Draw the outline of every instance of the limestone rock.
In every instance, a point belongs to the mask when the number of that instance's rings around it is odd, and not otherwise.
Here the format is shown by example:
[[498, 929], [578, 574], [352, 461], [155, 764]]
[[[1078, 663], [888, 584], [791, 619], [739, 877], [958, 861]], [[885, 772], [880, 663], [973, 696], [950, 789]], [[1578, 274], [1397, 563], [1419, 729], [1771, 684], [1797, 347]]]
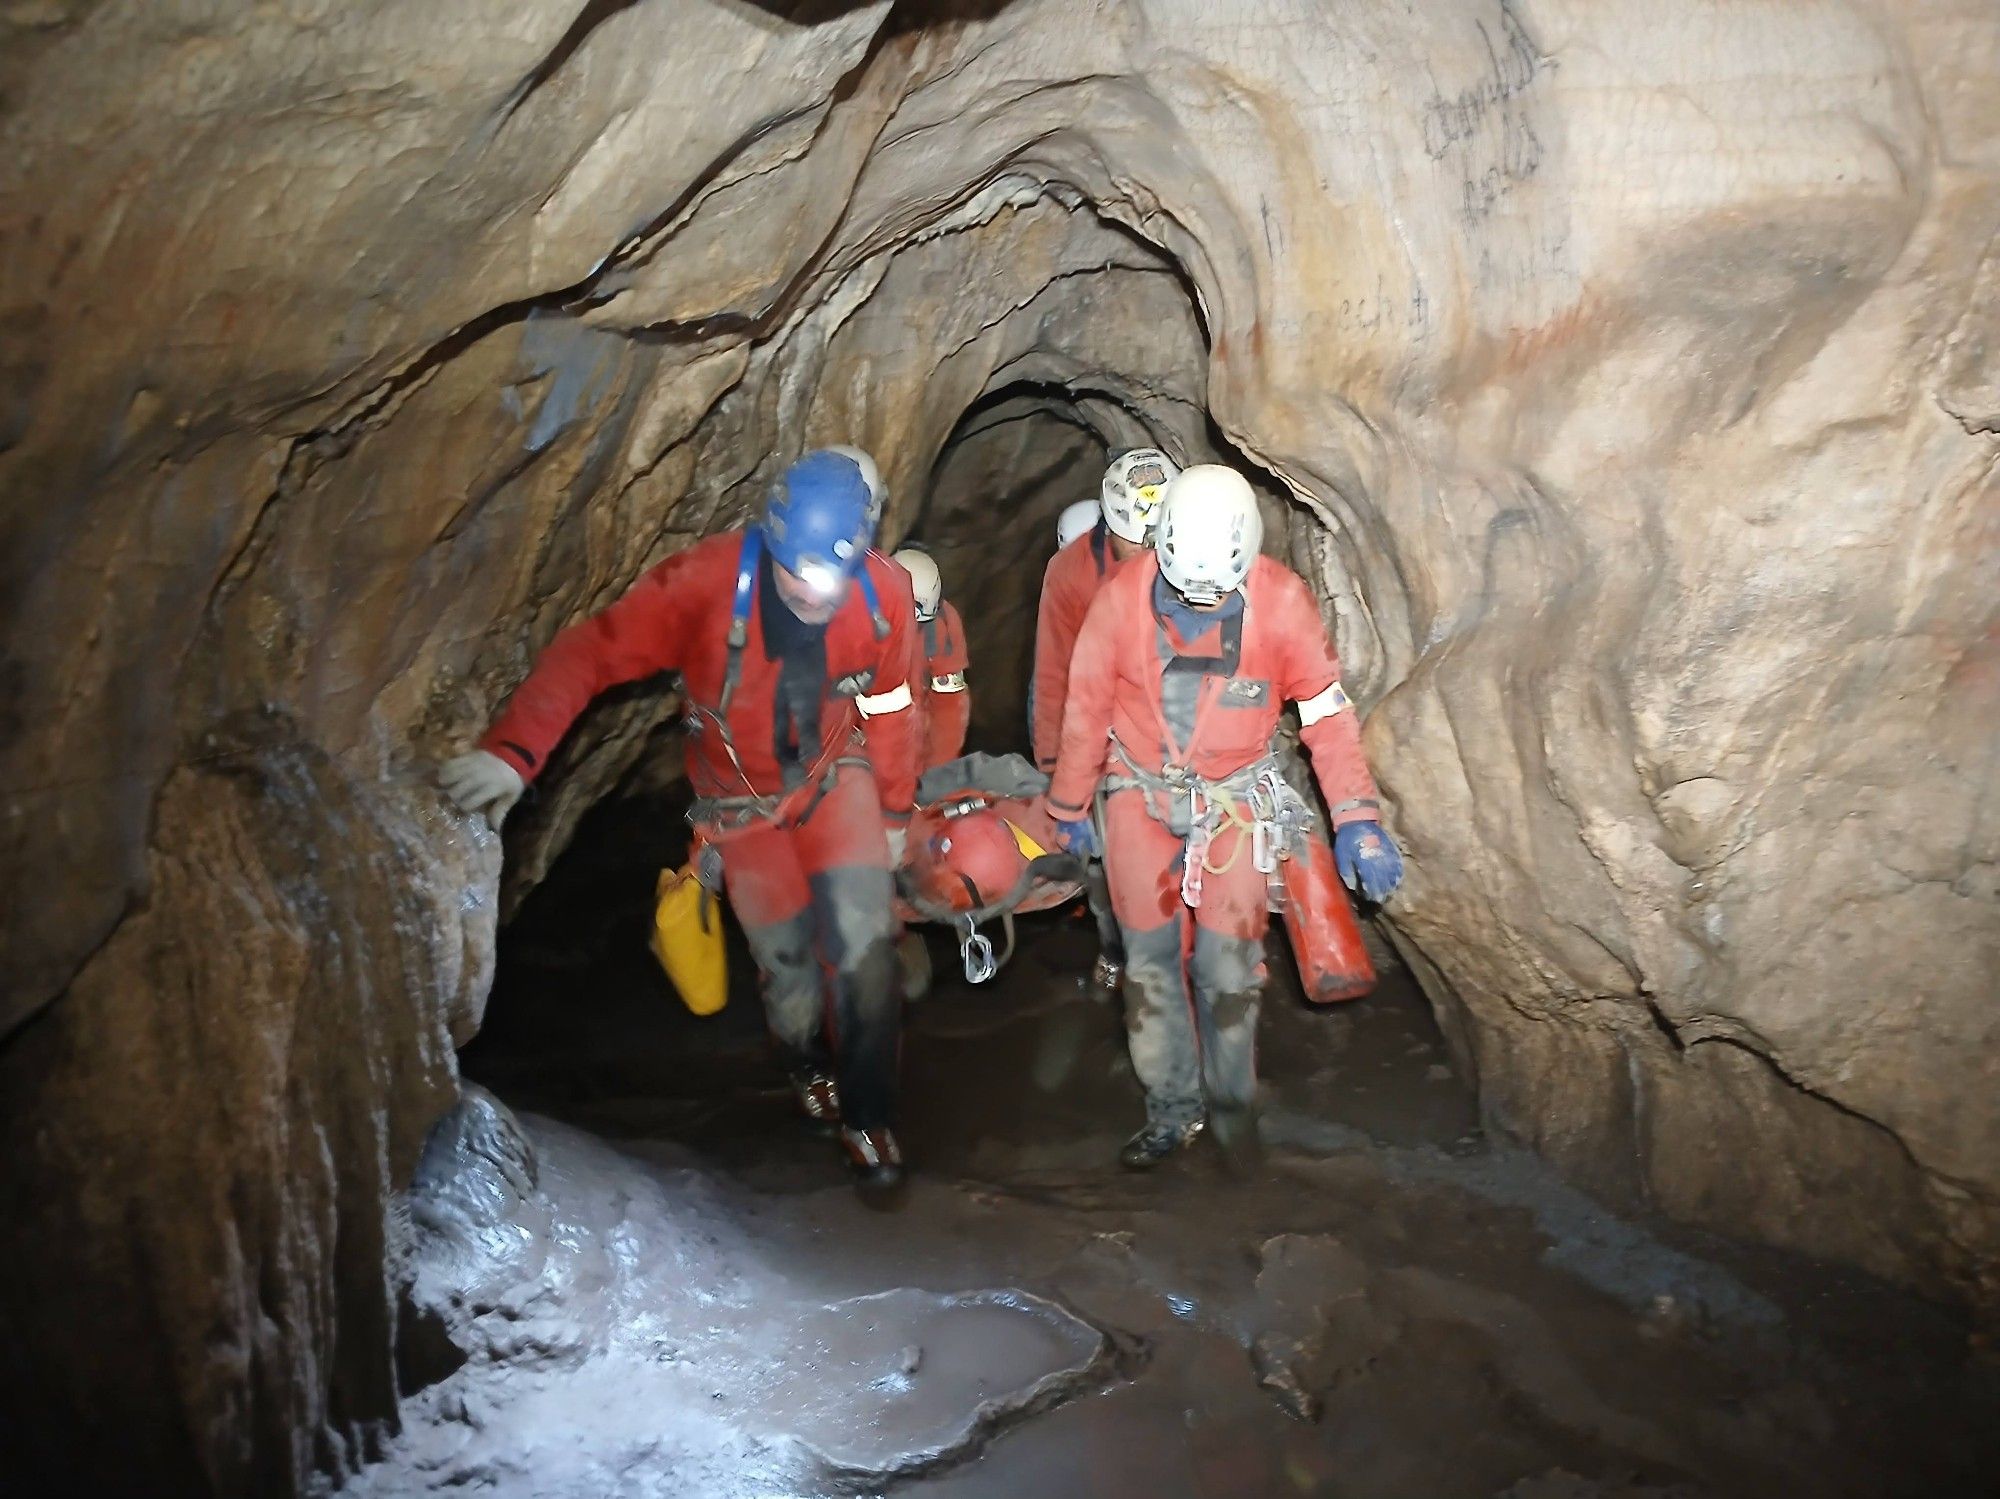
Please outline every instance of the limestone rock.
[[[1024, 580], [1059, 502], [1090, 490], [1098, 448], [1147, 436], [1186, 456], [1240, 455], [1290, 499], [1273, 536], [1324, 596], [1414, 874], [1389, 914], [1493, 1120], [1604, 1188], [1991, 1304], [2000, 1296], [2000, 827], [1991, 816], [2000, 697], [2000, 547], [1994, 546], [2000, 17], [1985, 0], [1498, 0], [1400, 5], [1277, 0], [1248, 22], [1203, 0], [882, 4], [111, 3], [0, 9], [0, 306], [5, 934], [4, 1072], [17, 1363], [55, 1407], [129, 1406], [157, 1487], [252, 1493], [350, 1449], [391, 1410], [387, 1293], [365, 1269], [478, 1012], [495, 902], [492, 854], [421, 789], [425, 765], [473, 736], [549, 637], [688, 540], [743, 516], [801, 446], [852, 439], [880, 453], [894, 493], [888, 540], [917, 526], [946, 540], [947, 578], [1012, 637], [1030, 609], [979, 563], [974, 488], [1016, 508], [995, 530]], [[655, 755], [672, 701], [641, 685], [586, 719], [512, 841], [530, 879], [592, 800]], [[996, 725], [1018, 669], [974, 635]], [[64, 1341], [82, 1306], [127, 1339], [120, 1354]]]

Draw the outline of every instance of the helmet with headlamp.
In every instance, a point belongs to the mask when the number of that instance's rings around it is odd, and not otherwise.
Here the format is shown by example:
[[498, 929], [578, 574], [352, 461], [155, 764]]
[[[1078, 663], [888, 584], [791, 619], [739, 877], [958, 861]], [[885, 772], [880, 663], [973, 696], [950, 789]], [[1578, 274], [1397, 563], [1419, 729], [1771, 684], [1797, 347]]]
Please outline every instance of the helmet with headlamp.
[[811, 590], [828, 598], [838, 595], [864, 566], [872, 531], [870, 490], [863, 471], [852, 458], [827, 449], [807, 453], [785, 470], [770, 495], [760, 525], [764, 546], [773, 561]]
[[1102, 480], [1100, 499], [1105, 526], [1114, 535], [1130, 543], [1150, 544], [1164, 487], [1179, 473], [1178, 467], [1162, 450], [1143, 447], [1123, 454], [1109, 465]]
[[877, 463], [872, 456], [860, 447], [846, 444], [836, 444], [821, 450], [851, 459], [860, 470], [869, 491], [869, 521], [871, 529], [879, 525], [886, 504], [887, 494]]
[[1154, 544], [1162, 576], [1185, 600], [1200, 607], [1213, 606], [1243, 585], [1258, 557], [1262, 541], [1262, 519], [1252, 487], [1237, 471], [1220, 465], [1194, 465], [1169, 482], [1162, 500]]
[[942, 598], [941, 575], [937, 563], [928, 553], [913, 547], [906, 547], [895, 552], [892, 558], [911, 578], [917, 617], [921, 621], [928, 621], [936, 617]]

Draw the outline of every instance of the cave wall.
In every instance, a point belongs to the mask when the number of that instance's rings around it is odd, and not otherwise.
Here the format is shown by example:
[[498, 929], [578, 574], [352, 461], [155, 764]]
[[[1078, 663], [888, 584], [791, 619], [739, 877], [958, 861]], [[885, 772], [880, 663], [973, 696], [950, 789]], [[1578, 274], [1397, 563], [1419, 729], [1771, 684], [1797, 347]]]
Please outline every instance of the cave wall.
[[[912, 523], [963, 411], [1010, 381], [1063, 387], [1181, 444], [1230, 443], [1297, 496], [1282, 545], [1326, 598], [1413, 877], [1390, 914], [1492, 1119], [1604, 1188], [1991, 1304], [2000, 1233], [1995, 601], [2000, 16], [1981, 0], [1481, 0], [1460, 6], [1277, 0], [1228, 17], [1198, 0], [1111, 4], [427, 3], [54, 0], [0, 12], [0, 488], [4, 501], [4, 1050], [10, 1317], [21, 1383], [140, 1414], [162, 1487], [260, 1493], [270, 1476], [347, 1458], [391, 1408], [384, 1292], [356, 1268], [387, 1238], [381, 1204], [453, 1083], [448, 1038], [477, 1019], [496, 897], [493, 849], [422, 789], [423, 766], [473, 735], [548, 636], [689, 539], [747, 513], [779, 466], [812, 441], [859, 440], [885, 460], [895, 536]], [[667, 693], [637, 690], [598, 710], [508, 836], [513, 879], [533, 878], [593, 796], [634, 773], [672, 710]], [[80, 1304], [135, 1330], [124, 1369], [70, 1335]], [[202, 1233], [174, 1226], [197, 1188]]]

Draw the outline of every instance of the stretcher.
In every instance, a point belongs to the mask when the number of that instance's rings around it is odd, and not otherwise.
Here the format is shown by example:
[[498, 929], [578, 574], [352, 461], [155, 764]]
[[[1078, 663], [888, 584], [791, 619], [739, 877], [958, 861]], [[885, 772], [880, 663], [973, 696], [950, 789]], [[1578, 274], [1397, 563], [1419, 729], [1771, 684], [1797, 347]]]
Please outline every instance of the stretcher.
[[[906, 864], [897, 871], [896, 914], [907, 924], [946, 924], [957, 934], [966, 978], [976, 984], [993, 978], [1011, 955], [1014, 943], [1013, 916], [1067, 905], [1082, 893], [1082, 869], [1076, 857], [1057, 850], [1056, 827], [1042, 805], [1049, 779], [1020, 755], [969, 754], [934, 768], [921, 777], [906, 844]], [[920, 864], [954, 820], [982, 810], [997, 813], [1012, 829], [1024, 859], [1013, 887], [979, 904], [946, 904], [935, 898], [935, 885]], [[997, 920], [1005, 942], [998, 952], [982, 927]]]

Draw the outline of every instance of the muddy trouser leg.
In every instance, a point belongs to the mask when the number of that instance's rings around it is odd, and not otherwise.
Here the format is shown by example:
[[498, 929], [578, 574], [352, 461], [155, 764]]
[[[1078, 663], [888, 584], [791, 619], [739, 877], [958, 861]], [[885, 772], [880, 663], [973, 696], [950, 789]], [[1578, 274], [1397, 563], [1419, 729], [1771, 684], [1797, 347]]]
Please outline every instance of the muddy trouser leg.
[[[1126, 960], [1125, 941], [1112, 900], [1108, 876], [1103, 859], [1098, 858], [1085, 861], [1083, 882], [1087, 903], [1098, 930], [1101, 954], [1108, 961], [1122, 965]], [[1100, 847], [1105, 843], [1104, 798], [1099, 796], [1092, 809]]]
[[1134, 1068], [1146, 1090], [1148, 1119], [1169, 1126], [1189, 1125], [1203, 1116], [1199, 1044], [1183, 955], [1189, 915], [1180, 895], [1180, 872], [1185, 843], [1148, 815], [1140, 792], [1121, 790], [1105, 800], [1106, 864], [1112, 898], [1122, 930], [1127, 964], [1125, 990], [1128, 1043]]
[[1266, 876], [1256, 870], [1242, 830], [1232, 826], [1219, 831], [1211, 845], [1208, 863], [1226, 868], [1204, 872], [1202, 903], [1195, 913], [1196, 926], [1190, 968], [1201, 1040], [1203, 1081], [1209, 1102], [1217, 1110], [1246, 1110], [1255, 1103], [1255, 1040], [1261, 994], [1267, 975], [1264, 959], [1264, 936], [1269, 923]]
[[1123, 964], [1126, 960], [1126, 943], [1112, 904], [1109, 881], [1104, 862], [1099, 859], [1087, 860], [1084, 866], [1083, 882], [1087, 903], [1099, 934], [1100, 952], [1105, 959], [1113, 963]]
[[745, 932], [757, 970], [768, 1024], [787, 1071], [830, 1070], [830, 1058], [823, 1038], [823, 986], [808, 885], [789, 831], [766, 824], [755, 824], [719, 840], [728, 900]]
[[828, 1010], [844, 1122], [855, 1129], [874, 1129], [894, 1124], [902, 1004], [895, 949], [898, 927], [893, 911], [888, 845], [872, 773], [857, 767], [843, 769], [833, 787], [798, 829], [800, 854], [808, 874], [818, 947], [825, 962], [831, 987]]
[[1200, 1047], [1181, 957], [1183, 923], [1176, 922], [1149, 932], [1125, 930], [1128, 964], [1124, 994], [1129, 1051], [1135, 1072], [1145, 1088], [1148, 1118], [1157, 1123], [1181, 1127], [1202, 1118]]

